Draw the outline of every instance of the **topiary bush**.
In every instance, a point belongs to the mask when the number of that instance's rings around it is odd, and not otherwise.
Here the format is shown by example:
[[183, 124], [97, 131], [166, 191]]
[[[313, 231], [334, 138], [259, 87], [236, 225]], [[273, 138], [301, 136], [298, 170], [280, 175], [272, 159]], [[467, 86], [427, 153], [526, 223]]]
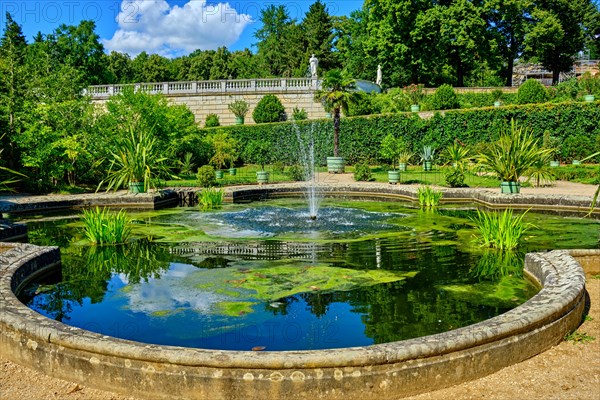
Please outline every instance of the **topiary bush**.
[[355, 167], [354, 176], [355, 181], [372, 181], [373, 179], [371, 170], [369, 164], [366, 162], [360, 162], [356, 164], [355, 163], [354, 169]]
[[205, 125], [206, 128], [216, 127], [220, 126], [220, 123], [218, 115], [214, 114], [208, 114], [206, 118]]
[[519, 87], [517, 94], [517, 100], [518, 104], [544, 103], [544, 102], [548, 101], [548, 93], [546, 89], [538, 80], [534, 79], [529, 79]]
[[285, 109], [280, 100], [274, 95], [265, 95], [259, 102], [255, 108], [252, 115], [254, 120], [256, 124], [264, 123], [279, 122], [285, 120]]
[[455, 109], [460, 108], [459, 100], [454, 90], [451, 86], [447, 84], [443, 84], [436, 90], [432, 97], [431, 102], [431, 106], [436, 110], [442, 110]]
[[198, 169], [196, 177], [199, 184], [203, 187], [212, 187], [216, 185], [216, 180], [215, 171], [213, 167], [209, 165], [204, 165]]

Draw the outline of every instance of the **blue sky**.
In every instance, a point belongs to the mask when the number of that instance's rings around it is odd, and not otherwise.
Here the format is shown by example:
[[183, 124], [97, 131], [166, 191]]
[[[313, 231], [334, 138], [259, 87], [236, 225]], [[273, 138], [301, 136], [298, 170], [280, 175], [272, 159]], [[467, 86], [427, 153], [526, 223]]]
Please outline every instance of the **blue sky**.
[[[3, 30], [6, 12], [10, 12], [15, 20], [22, 26], [24, 33], [29, 41], [39, 31], [45, 34], [50, 33], [60, 24], [77, 25], [81, 20], [90, 19], [96, 22], [98, 33], [107, 51], [113, 50], [126, 52], [133, 56], [143, 51], [171, 57], [186, 54], [198, 48], [205, 50], [225, 46], [233, 50], [248, 48], [255, 42], [254, 33], [260, 26], [259, 18], [261, 9], [271, 4], [279, 5], [284, 4], [292, 18], [301, 20], [314, 0], [276, 1], [269, 2], [233, 0], [228, 1], [186, 0], [64, 0], [59, 1], [45, 0], [0, 0], [0, 21]], [[349, 15], [351, 11], [362, 8], [363, 1], [347, 0], [322, 0], [332, 15]]]

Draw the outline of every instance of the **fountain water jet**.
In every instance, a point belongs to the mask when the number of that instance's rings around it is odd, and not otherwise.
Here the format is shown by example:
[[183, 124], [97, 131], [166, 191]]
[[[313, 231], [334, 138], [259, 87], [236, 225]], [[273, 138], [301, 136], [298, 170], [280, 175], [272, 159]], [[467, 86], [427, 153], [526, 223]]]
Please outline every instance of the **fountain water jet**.
[[316, 176], [315, 153], [314, 130], [314, 124], [310, 124], [310, 128], [303, 132], [298, 125], [294, 123], [294, 126], [298, 140], [300, 161], [304, 172], [304, 179], [306, 184], [305, 193], [308, 203], [309, 214], [310, 220], [315, 221], [317, 217], [321, 199], [321, 195], [320, 190]]

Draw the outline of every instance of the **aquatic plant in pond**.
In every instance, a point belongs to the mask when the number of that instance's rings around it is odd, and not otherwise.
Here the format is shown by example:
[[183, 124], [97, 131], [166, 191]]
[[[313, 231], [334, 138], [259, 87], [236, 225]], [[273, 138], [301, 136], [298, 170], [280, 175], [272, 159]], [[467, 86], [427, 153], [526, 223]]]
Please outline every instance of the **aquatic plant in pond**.
[[201, 205], [203, 210], [210, 210], [218, 208], [222, 206], [224, 195], [223, 189], [213, 187], [209, 187], [203, 189], [198, 195], [199, 202]]
[[443, 192], [439, 190], [434, 189], [429, 186], [423, 186], [418, 188], [417, 193], [418, 200], [421, 207], [435, 207], [439, 205], [441, 200], [443, 196]]
[[478, 243], [483, 247], [489, 247], [504, 250], [510, 250], [516, 248], [519, 244], [522, 237], [532, 225], [523, 220], [527, 212], [521, 214], [517, 216], [513, 216], [513, 212], [510, 208], [500, 212], [489, 212], [477, 210], [477, 216], [473, 218], [473, 222], [475, 222], [478, 233], [477, 238]]
[[125, 243], [131, 232], [130, 221], [125, 211], [121, 210], [117, 213], [109, 211], [107, 208], [97, 208], [83, 210], [82, 221], [83, 219], [85, 235], [91, 243], [102, 245], [108, 244], [108, 245]]

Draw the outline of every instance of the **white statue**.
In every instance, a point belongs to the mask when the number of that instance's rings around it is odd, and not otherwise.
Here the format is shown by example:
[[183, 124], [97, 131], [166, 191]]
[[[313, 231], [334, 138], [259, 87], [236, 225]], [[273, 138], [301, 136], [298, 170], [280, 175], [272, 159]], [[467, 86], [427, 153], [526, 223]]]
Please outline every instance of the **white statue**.
[[380, 64], [378, 66], [377, 73], [376, 84], [380, 86], [382, 82], [382, 68]]
[[315, 55], [313, 53], [309, 61], [310, 65], [310, 69], [311, 77], [313, 78], [317, 78], [317, 74], [318, 60]]

